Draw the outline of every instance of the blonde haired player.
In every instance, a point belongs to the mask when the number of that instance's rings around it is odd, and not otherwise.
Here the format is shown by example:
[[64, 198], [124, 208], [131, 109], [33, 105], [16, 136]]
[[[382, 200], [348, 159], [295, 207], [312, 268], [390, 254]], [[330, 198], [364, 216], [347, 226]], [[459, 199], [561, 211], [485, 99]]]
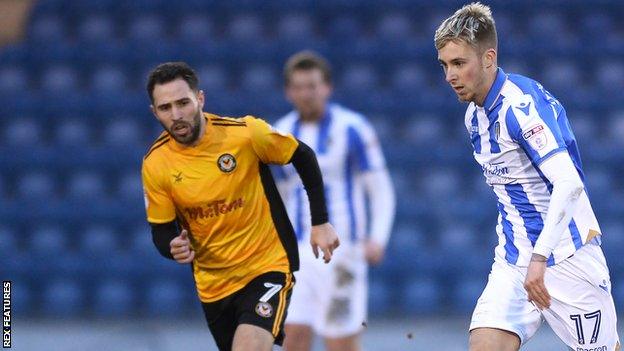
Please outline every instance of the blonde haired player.
[[435, 34], [435, 44], [446, 79], [461, 101], [469, 103], [465, 116], [465, 124], [474, 148], [474, 157], [483, 170], [486, 180], [497, 196], [499, 213], [497, 231], [499, 243], [495, 250], [495, 259], [487, 285], [476, 305], [470, 327], [470, 351], [495, 351], [518, 350], [536, 331], [544, 318], [565, 344], [577, 351], [619, 349], [615, 312], [608, 269], [601, 248], [601, 231], [591, 206], [583, 181], [584, 177], [576, 141], [562, 104], [539, 83], [523, 76], [505, 73], [497, 64], [497, 32], [490, 8], [478, 2], [463, 7], [441, 23]]

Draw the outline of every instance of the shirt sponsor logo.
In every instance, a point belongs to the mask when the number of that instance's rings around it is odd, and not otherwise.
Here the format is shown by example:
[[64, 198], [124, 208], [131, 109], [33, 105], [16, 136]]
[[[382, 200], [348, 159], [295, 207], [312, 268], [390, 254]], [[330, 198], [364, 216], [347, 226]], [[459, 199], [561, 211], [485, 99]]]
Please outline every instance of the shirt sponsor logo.
[[205, 204], [207, 205], [187, 208], [186, 207], [183, 211], [190, 220], [204, 219], [209, 218], [218, 217], [229, 213], [235, 210], [243, 207], [243, 200], [244, 199], [240, 198], [228, 203], [224, 200], [219, 200], [212, 202]]

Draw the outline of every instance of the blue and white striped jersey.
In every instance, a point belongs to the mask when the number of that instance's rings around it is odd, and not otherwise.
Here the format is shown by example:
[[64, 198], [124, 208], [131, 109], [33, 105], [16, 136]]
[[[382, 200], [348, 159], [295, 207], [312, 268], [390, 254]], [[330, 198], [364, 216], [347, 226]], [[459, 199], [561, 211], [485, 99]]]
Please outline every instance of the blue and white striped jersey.
[[[325, 116], [317, 122], [302, 123], [297, 112], [293, 111], [278, 120], [274, 125], [279, 131], [292, 133], [295, 137], [308, 145], [315, 151], [323, 177], [329, 218], [340, 238], [341, 247], [362, 240], [367, 234], [366, 195], [362, 174], [368, 171], [385, 169], [385, 161], [374, 129], [363, 116], [337, 104], [329, 104]], [[310, 222], [310, 215], [307, 195], [296, 171], [291, 164], [273, 169], [290, 218], [300, 243], [309, 244]]]
[[[583, 182], [584, 178], [577, 144], [563, 107], [559, 101], [534, 80], [515, 74], [507, 74], [499, 68], [494, 82], [484, 102], [483, 108], [471, 103], [466, 111], [465, 122], [474, 150], [474, 157], [482, 168], [486, 181], [492, 188], [497, 196], [499, 213], [497, 229], [499, 243], [495, 250], [496, 257], [519, 266], [528, 266], [534, 246], [542, 230], [550, 201], [552, 186], [540, 170], [540, 163], [558, 152], [568, 152]], [[583, 245], [594, 238], [599, 242], [600, 229], [586, 192], [584, 190], [569, 225], [548, 260], [549, 267], [567, 258]]]

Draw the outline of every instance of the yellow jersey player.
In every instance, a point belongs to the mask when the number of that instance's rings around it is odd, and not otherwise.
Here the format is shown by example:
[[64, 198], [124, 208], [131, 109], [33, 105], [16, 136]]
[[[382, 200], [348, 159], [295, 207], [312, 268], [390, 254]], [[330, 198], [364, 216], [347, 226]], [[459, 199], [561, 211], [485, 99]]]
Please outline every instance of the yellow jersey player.
[[327, 217], [322, 178], [313, 150], [290, 135], [279, 132], [260, 119], [249, 116], [242, 118], [225, 118], [203, 112], [204, 98], [195, 72], [185, 63], [173, 62], [159, 65], [150, 73], [147, 86], [152, 111], [165, 130], [150, 148], [143, 160], [142, 173], [148, 222], [151, 226], [154, 243], [161, 254], [182, 264], [191, 263], [197, 290], [210, 330], [220, 350], [271, 350], [273, 343], [280, 345], [284, 337], [283, 325], [294, 281], [292, 273], [298, 269], [299, 262], [296, 237], [267, 165], [293, 163], [299, 173], [310, 200], [312, 231], [310, 242], [317, 258], [319, 249], [323, 252], [325, 262], [329, 262], [333, 251], [339, 244], [338, 238]]

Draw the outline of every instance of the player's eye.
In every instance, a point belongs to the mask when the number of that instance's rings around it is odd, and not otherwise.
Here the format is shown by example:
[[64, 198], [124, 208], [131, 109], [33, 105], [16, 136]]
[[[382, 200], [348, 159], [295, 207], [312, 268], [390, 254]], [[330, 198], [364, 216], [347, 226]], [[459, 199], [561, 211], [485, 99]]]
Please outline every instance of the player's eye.
[[158, 107], [159, 110], [164, 112], [165, 111], [169, 110], [170, 109], [170, 105], [168, 104], [166, 105], [162, 105]]

